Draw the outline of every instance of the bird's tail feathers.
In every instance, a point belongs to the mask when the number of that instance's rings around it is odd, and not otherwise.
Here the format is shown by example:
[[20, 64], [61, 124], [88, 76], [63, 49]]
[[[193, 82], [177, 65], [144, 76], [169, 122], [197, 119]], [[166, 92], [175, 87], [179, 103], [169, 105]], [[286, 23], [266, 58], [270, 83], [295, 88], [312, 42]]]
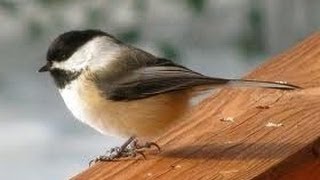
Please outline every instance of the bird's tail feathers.
[[224, 85], [236, 86], [253, 87], [269, 88], [274, 89], [293, 90], [297, 89], [301, 89], [301, 87], [282, 81], [264, 81], [258, 80], [240, 79], [224, 79], [228, 82]]

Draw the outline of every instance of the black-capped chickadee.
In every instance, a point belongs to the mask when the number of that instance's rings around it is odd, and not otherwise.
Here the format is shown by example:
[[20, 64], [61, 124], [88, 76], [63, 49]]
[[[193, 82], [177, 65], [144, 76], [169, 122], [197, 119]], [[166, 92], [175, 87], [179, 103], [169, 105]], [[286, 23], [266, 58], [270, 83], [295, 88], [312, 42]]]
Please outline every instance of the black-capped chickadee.
[[41, 68], [39, 72], [49, 71], [64, 100], [65, 104], [77, 119], [105, 135], [112, 134], [130, 138], [119, 148], [114, 149], [110, 155], [99, 157], [95, 160], [109, 160], [135, 154], [137, 149], [149, 147], [153, 145], [159, 147], [154, 143], [147, 143], [143, 145], [136, 145], [135, 137], [150, 137], [157, 136], [173, 124], [181, 119], [190, 106], [190, 101], [195, 95], [194, 91], [198, 91], [196, 87], [209, 87], [214, 88], [228, 85], [249, 86], [289, 90], [299, 88], [294, 85], [274, 82], [251, 80], [215, 78], [206, 76], [166, 59], [157, 57], [142, 50], [123, 43], [108, 33], [98, 30], [84, 30], [63, 33], [54, 40], [47, 51], [47, 64]]

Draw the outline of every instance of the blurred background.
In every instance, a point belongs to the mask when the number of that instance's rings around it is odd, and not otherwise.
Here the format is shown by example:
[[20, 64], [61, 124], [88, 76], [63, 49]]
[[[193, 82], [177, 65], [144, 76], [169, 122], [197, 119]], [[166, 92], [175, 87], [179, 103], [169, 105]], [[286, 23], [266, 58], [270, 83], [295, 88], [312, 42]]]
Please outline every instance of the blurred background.
[[40, 66], [44, 64], [47, 47], [54, 38], [62, 32], [77, 29], [97, 28], [108, 32], [128, 43], [133, 44], [157, 55], [166, 57], [208, 75], [232, 78], [241, 77], [266, 59], [286, 49], [318, 29], [320, 25], [320, 1], [316, 0], [177, 0], [94, 0], [90, 1], [68, 0], [0, 0], [0, 118], [0, 179], [65, 179], [88, 167], [89, 160], [103, 153], [110, 147], [121, 144], [123, 140], [113, 137], [104, 137], [88, 127], [75, 120], [67, 110], [55, 87], [50, 76], [36, 73]]

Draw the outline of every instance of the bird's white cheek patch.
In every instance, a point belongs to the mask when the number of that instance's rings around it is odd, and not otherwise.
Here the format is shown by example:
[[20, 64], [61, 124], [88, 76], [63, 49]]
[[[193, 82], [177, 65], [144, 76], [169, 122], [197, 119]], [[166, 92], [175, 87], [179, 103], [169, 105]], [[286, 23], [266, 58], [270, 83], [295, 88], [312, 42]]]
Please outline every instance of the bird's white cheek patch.
[[80, 52], [76, 52], [75, 54], [65, 61], [58, 62], [54, 62], [53, 64], [53, 68], [64, 69], [62, 70], [78, 71], [83, 69], [87, 66], [88, 66], [90, 60], [92, 59], [93, 55], [89, 52], [87, 50], [83, 49], [84, 50], [80, 50]]

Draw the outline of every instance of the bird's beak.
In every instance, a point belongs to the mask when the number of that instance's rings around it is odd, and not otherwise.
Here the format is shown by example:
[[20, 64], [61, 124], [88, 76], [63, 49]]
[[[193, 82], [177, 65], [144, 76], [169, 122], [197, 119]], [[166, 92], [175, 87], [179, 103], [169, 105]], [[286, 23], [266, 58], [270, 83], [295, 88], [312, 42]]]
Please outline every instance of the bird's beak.
[[48, 63], [42, 67], [37, 71], [39, 72], [45, 72], [50, 71], [52, 64], [50, 62], [46, 62]]

